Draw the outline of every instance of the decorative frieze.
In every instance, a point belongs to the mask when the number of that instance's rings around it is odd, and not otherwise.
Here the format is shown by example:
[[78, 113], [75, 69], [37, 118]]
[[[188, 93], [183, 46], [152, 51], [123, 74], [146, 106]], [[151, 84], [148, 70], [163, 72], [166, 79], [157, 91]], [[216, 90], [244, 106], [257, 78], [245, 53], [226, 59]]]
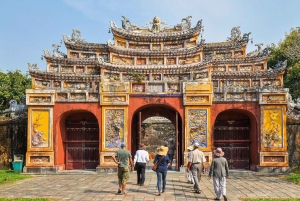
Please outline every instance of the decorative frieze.
[[288, 153], [286, 152], [260, 152], [260, 166], [264, 166], [275, 167], [273, 166], [281, 167], [288, 166]]
[[229, 72], [236, 72], [238, 68], [236, 67], [238, 66], [229, 66], [228, 69]]
[[260, 104], [287, 104], [287, 101], [286, 94], [262, 94], [262, 98], [261, 99]]
[[42, 88], [40, 89], [46, 88], [50, 88], [51, 86], [50, 81], [46, 80], [34, 79], [33, 86], [33, 88]]
[[151, 65], [163, 65], [164, 63], [164, 58], [149, 58], [149, 60], [148, 64]]
[[26, 92], [26, 105], [54, 105], [55, 101], [55, 90], [49, 90], [27, 89]]
[[146, 86], [145, 88], [145, 84], [138, 84], [132, 83], [132, 88], [131, 92], [134, 93], [140, 93], [145, 92]]
[[183, 98], [184, 98], [184, 105], [211, 105], [212, 103], [211, 94], [185, 94]]
[[166, 93], [180, 93], [181, 92], [181, 88], [179, 83], [167, 83], [167, 89]]
[[61, 66], [61, 72], [64, 73], [73, 73], [74, 71], [74, 67], [72, 66]]
[[205, 93], [212, 92], [212, 82], [183, 82], [183, 92], [186, 93]]
[[73, 89], [80, 90], [84, 90], [88, 89], [89, 83], [81, 82], [64, 82], [63, 84], [63, 88], [66, 89]]
[[49, 166], [53, 166], [54, 164], [54, 153], [52, 152], [44, 152], [36, 151], [31, 152], [31, 151], [26, 153], [26, 166], [29, 167], [38, 167]]
[[253, 67], [249, 65], [245, 66], [240, 66], [240, 71], [252, 71], [253, 69]]
[[100, 83], [100, 89], [101, 93], [116, 92], [130, 93], [129, 92], [129, 82], [104, 82]]
[[164, 87], [164, 83], [158, 84], [154, 84], [150, 83], [147, 85], [146, 92], [149, 93], [163, 93], [165, 92]]
[[154, 81], [162, 81], [162, 74], [152, 74], [151, 76], [151, 80]]
[[101, 94], [100, 103], [102, 105], [128, 105], [129, 103], [129, 98], [128, 94], [116, 94], [112, 95], [106, 94]]
[[70, 93], [70, 100], [75, 101], [86, 101], [86, 93]]
[[264, 87], [282, 87], [282, 83], [280, 79], [263, 79], [262, 83]]

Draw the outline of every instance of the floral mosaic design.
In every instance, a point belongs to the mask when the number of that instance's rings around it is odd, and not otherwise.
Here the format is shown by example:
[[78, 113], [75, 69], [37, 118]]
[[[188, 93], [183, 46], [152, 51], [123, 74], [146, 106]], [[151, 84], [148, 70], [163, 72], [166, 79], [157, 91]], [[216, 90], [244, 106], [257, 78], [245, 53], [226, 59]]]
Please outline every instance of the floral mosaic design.
[[31, 128], [32, 126], [31, 135], [31, 147], [36, 148], [50, 147], [49, 146], [49, 112], [47, 111], [33, 111], [32, 114], [32, 119]]
[[283, 146], [283, 129], [282, 122], [283, 124], [282, 115], [282, 110], [280, 109], [271, 109], [267, 110], [264, 110], [263, 119], [263, 124], [262, 128], [263, 136], [263, 144], [265, 148], [282, 148]]
[[109, 109], [105, 110], [105, 148], [116, 148], [120, 147], [120, 143], [123, 142], [124, 142], [124, 110], [122, 109]]
[[200, 147], [207, 147], [207, 130], [208, 132], [207, 123], [207, 113], [208, 113], [206, 109], [189, 109], [188, 112], [188, 137], [188, 146], [190, 146], [197, 142], [198, 144], [199, 142]]

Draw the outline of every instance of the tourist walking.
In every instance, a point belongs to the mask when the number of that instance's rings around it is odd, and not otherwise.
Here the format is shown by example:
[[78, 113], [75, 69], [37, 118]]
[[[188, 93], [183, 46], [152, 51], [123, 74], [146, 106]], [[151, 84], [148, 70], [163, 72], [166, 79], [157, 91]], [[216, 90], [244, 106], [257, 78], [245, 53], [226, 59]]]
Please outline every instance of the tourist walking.
[[[186, 179], [188, 183], [195, 184], [192, 173], [191, 171], [187, 171], [186, 175]], [[193, 146], [190, 146], [187, 148], [188, 152], [188, 159], [190, 156], [192, 150], [193, 152], [194, 147], [193, 149]]]
[[167, 153], [170, 160], [170, 164], [168, 168], [168, 169], [172, 169], [172, 165], [175, 151], [176, 148], [175, 141], [173, 138], [170, 138], [167, 144], [168, 149], [168, 153]]
[[145, 178], [146, 163], [149, 161], [149, 154], [145, 149], [145, 145], [140, 143], [139, 148], [136, 152], [136, 153], [134, 157], [134, 165], [137, 172], [137, 184], [141, 186], [144, 186]]
[[199, 150], [200, 145], [197, 143], [196, 142], [193, 146], [194, 150], [189, 153], [191, 153], [189, 156], [188, 160], [188, 164], [187, 171], [192, 171], [192, 173], [194, 181], [194, 187], [195, 193], [196, 193], [200, 194], [201, 192], [200, 182], [201, 178], [201, 172], [204, 173], [205, 171], [204, 161], [205, 163], [206, 161], [206, 160], [203, 152]]
[[112, 156], [114, 162], [118, 164], [118, 183], [119, 185], [118, 194], [124, 195], [125, 193], [126, 183], [129, 179], [129, 169], [130, 167], [132, 172], [134, 168], [131, 153], [127, 150], [125, 149], [126, 145], [124, 142], [121, 142], [120, 147], [121, 145], [121, 149], [117, 150]]
[[226, 178], [228, 178], [228, 165], [227, 160], [223, 157], [224, 155], [224, 153], [221, 148], [216, 148], [218, 149], [214, 150], [214, 155], [215, 157], [212, 162], [209, 173], [209, 180], [213, 175], [213, 183], [215, 192], [217, 197], [214, 199], [219, 201], [222, 196], [223, 195], [225, 201], [227, 201], [226, 192]]
[[[157, 149], [157, 151], [158, 151], [153, 162], [154, 164], [158, 163], [157, 169], [156, 170], [157, 178], [157, 182], [158, 196], [165, 192], [166, 183], [166, 179], [168, 167], [169, 163], [170, 165], [170, 160], [167, 154], [168, 150], [168, 147], [162, 146]], [[163, 185], [160, 184], [162, 183]]]

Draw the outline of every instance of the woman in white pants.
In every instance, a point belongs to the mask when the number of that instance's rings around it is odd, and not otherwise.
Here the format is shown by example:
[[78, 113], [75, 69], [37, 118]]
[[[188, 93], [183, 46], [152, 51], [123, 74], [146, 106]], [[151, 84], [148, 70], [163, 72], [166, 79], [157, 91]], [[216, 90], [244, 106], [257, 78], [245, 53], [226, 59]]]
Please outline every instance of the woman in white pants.
[[221, 148], [216, 148], [218, 149], [214, 150], [214, 155], [215, 157], [212, 162], [209, 173], [209, 180], [213, 175], [213, 180], [214, 188], [217, 198], [216, 196], [215, 200], [221, 200], [219, 199], [223, 196], [225, 201], [227, 201], [226, 192], [226, 178], [228, 178], [228, 165], [227, 160], [223, 157], [224, 155], [224, 153]]

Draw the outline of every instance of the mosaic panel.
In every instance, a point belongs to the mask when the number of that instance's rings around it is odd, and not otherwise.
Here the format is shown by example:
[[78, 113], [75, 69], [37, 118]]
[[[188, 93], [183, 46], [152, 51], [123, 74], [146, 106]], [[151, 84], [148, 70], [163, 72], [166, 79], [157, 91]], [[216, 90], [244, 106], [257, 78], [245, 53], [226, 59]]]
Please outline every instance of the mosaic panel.
[[116, 73], [104, 72], [104, 79], [107, 81], [119, 81], [120, 79], [120, 74]]
[[29, 103], [51, 103], [51, 96], [29, 96]]
[[68, 94], [66, 93], [57, 93], [57, 100], [67, 100], [68, 98]]
[[177, 43], [173, 44], [164, 44], [164, 50], [173, 49], [177, 49], [185, 47], [184, 46], [184, 44], [182, 43], [180, 44]]
[[243, 100], [244, 98], [244, 93], [227, 93], [226, 95], [226, 99], [233, 100]]
[[203, 79], [208, 78], [208, 72], [207, 71], [205, 72], [194, 73], [194, 78], [195, 80], [199, 79]]
[[112, 157], [113, 156], [104, 156], [104, 162], [114, 162], [114, 161]]
[[124, 133], [124, 109], [106, 109], [105, 112], [105, 132], [104, 130], [105, 138], [105, 148], [117, 148], [119, 147], [121, 142], [124, 142], [125, 138]]
[[84, 73], [85, 72], [85, 68], [81, 66], [80, 67], [76, 67], [76, 73]]
[[50, 163], [50, 156], [30, 156], [30, 163], [34, 164], [49, 163]]
[[149, 61], [149, 65], [163, 65], [164, 63], [164, 59], [162, 58], [150, 58]]
[[125, 92], [129, 91], [129, 85], [128, 83], [118, 82], [107, 82], [105, 83], [101, 83], [101, 91], [104, 92]]
[[196, 46], [196, 41], [188, 41], [186, 44], [186, 46], [187, 48]]
[[72, 58], [79, 58], [79, 53], [75, 52], [70, 52], [71, 59]]
[[159, 44], [153, 44], [152, 46], [152, 50], [161, 50], [161, 45]]
[[151, 76], [151, 80], [156, 81], [161, 81], [162, 79], [161, 80], [162, 75], [160, 74], [152, 74]]
[[257, 98], [257, 93], [253, 92], [254, 93], [246, 93], [246, 99], [251, 100], [252, 99], [256, 100], [258, 97]]
[[229, 66], [228, 69], [228, 71], [232, 72], [236, 72], [237, 70], [237, 66]]
[[147, 92], [150, 93], [163, 93], [164, 91], [164, 84], [149, 84], [147, 87]]
[[214, 99], [218, 99], [219, 100], [224, 99], [224, 93], [214, 93]]
[[64, 88], [69, 89], [71, 89], [84, 90], [88, 88], [88, 83], [80, 82], [64, 82]]
[[280, 79], [276, 79], [272, 80], [268, 79], [269, 80], [263, 80], [263, 86], [274, 86], [272, 87], [277, 86], [281, 86], [281, 82]]
[[68, 73], [73, 73], [74, 71], [74, 67], [72, 66], [61, 66], [61, 72]]
[[253, 69], [253, 67], [251, 66], [240, 66], [240, 71], [252, 71]]
[[226, 71], [226, 66], [214, 66], [213, 69], [213, 71], [223, 71], [221, 72]]
[[71, 93], [70, 96], [70, 100], [80, 100], [85, 101], [86, 99], [86, 94], [84, 93]]
[[121, 96], [123, 95], [117, 96], [107, 96], [103, 95], [103, 103], [112, 103], [112, 104], [117, 102], [121, 103], [125, 103], [126, 101], [126, 97], [125, 95]]
[[123, 47], [126, 48], [126, 42], [121, 41], [117, 41], [117, 46]]
[[213, 87], [219, 87], [218, 81], [213, 81]]
[[181, 91], [180, 88], [180, 84], [176, 83], [177, 84], [173, 83], [168, 83], [167, 85], [168, 89], [167, 87], [167, 92], [170, 93], [180, 92]]
[[176, 64], [176, 58], [167, 58], [166, 63], [168, 65], [172, 65]]
[[49, 148], [50, 146], [50, 135], [51, 137], [50, 130], [50, 114], [49, 110], [32, 110], [31, 113], [31, 117], [30, 128], [31, 126], [30, 133], [30, 147], [33, 148]]
[[150, 45], [148, 44], [129, 44], [129, 48], [143, 50], [149, 50], [150, 49]]
[[51, 65], [49, 69], [50, 72], [58, 72], [59, 70], [59, 66], [57, 65]]
[[264, 70], [264, 66], [262, 65], [255, 65], [255, 69], [256, 71], [260, 71]]
[[143, 84], [132, 84], [132, 92], [145, 92], [145, 85]]
[[227, 82], [227, 86], [232, 87], [250, 87], [250, 80], [243, 80], [239, 81], [235, 80], [230, 80], [228, 81]]
[[232, 54], [230, 53], [216, 53], [215, 56], [215, 58], [219, 59], [226, 58], [231, 58]]
[[285, 162], [285, 156], [264, 156], [263, 158], [264, 162]]
[[134, 59], [132, 58], [123, 57], [113, 56], [112, 61], [114, 63], [120, 64], [124, 64], [133, 65], [134, 63]]
[[87, 73], [90, 74], [100, 74], [100, 68], [98, 67], [87, 67]]
[[187, 96], [188, 101], [187, 99], [187, 101], [197, 103], [205, 103], [209, 102], [209, 96], [207, 95], [199, 95], [195, 96]]
[[280, 94], [282, 95], [263, 95], [262, 97], [262, 101], [265, 103], [275, 103], [279, 104], [280, 103], [284, 103], [286, 102], [286, 98], [285, 94]]
[[139, 65], [146, 65], [146, 58], [137, 58], [136, 64]]
[[243, 55], [243, 51], [235, 51], [234, 54], [236, 56], [242, 56]]
[[260, 85], [260, 81], [258, 80], [252, 80], [252, 84], [251, 82], [252, 87], [259, 87]]
[[98, 100], [99, 94], [97, 93], [89, 93], [88, 95], [88, 99], [91, 100]]
[[262, 139], [263, 147], [268, 148], [283, 148], [283, 118], [282, 109], [278, 108], [280, 109], [266, 109], [262, 110], [263, 115], [262, 116], [262, 127], [261, 125], [262, 131]]
[[82, 53], [82, 58], [87, 58], [85, 59], [92, 58], [96, 58], [96, 54], [94, 53]]
[[198, 144], [199, 142], [200, 147], [207, 147], [208, 143], [207, 144], [208, 138], [207, 140], [208, 130], [207, 125], [208, 121], [207, 119], [208, 113], [206, 109], [189, 109], [188, 112], [188, 146], [190, 146], [197, 142]]
[[53, 81], [53, 87], [56, 88], [61, 88], [61, 82], [59, 81]]

